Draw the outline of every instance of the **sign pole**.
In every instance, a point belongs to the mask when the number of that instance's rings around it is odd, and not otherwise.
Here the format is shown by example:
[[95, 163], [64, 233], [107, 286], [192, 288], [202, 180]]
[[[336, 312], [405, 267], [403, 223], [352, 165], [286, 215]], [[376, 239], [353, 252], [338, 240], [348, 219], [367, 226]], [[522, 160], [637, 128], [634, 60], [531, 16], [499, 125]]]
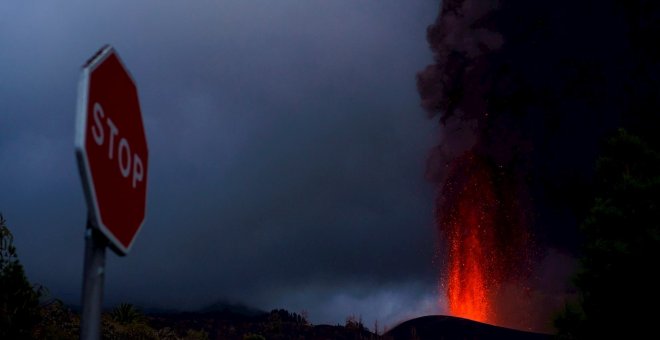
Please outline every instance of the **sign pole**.
[[88, 209], [85, 242], [80, 338], [86, 340], [100, 340], [102, 333], [101, 313], [102, 309], [106, 249], [109, 245], [120, 257], [127, 255], [144, 221], [146, 206], [146, 190], [148, 170], [148, 149], [135, 81], [113, 48], [107, 44], [83, 65], [79, 84], [76, 117], [75, 151]]
[[85, 251], [83, 281], [81, 327], [80, 338], [84, 340], [97, 340], [101, 338], [101, 316], [104, 276], [105, 272], [105, 252], [107, 241], [103, 235], [92, 225], [91, 218], [88, 216], [85, 234]]

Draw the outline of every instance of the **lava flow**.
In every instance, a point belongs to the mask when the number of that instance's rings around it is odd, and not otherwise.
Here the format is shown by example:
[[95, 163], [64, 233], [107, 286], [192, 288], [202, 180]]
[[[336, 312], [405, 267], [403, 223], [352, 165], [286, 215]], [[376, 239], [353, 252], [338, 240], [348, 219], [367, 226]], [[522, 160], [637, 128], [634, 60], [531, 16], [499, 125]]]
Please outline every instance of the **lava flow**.
[[514, 267], [519, 267], [519, 254], [526, 239], [526, 233], [522, 232], [521, 220], [516, 218], [516, 208], [510, 197], [502, 193], [503, 188], [511, 189], [499, 175], [494, 175], [493, 168], [470, 151], [455, 160], [442, 189], [437, 212], [438, 226], [447, 243], [445, 274], [441, 279], [446, 289], [449, 310], [452, 315], [493, 324], [498, 324], [496, 296], [503, 283], [513, 277]]

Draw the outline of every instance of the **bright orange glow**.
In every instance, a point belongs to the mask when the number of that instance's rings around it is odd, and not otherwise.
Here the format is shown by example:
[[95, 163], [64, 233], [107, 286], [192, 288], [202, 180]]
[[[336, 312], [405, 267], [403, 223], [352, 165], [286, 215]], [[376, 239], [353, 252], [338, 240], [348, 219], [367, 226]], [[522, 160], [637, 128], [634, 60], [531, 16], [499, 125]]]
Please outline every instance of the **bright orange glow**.
[[453, 210], [443, 227], [448, 239], [448, 256], [446, 284], [449, 308], [452, 315], [482, 322], [494, 323], [493, 307], [491, 303], [490, 289], [499, 275], [493, 266], [497, 253], [493, 251], [494, 241], [493, 233], [494, 205], [496, 201], [488, 173], [479, 168], [473, 169], [467, 174], [465, 181], [453, 196]]
[[[484, 264], [480, 262], [483, 252], [481, 242], [473, 229], [463, 242], [455, 241], [451, 243], [453, 257], [450, 264], [448, 283], [449, 307], [452, 314], [458, 316], [484, 322], [488, 320], [490, 307], [487, 295], [487, 291], [486, 280], [484, 276], [485, 269]], [[464, 254], [468, 256], [462, 258], [459, 254]]]

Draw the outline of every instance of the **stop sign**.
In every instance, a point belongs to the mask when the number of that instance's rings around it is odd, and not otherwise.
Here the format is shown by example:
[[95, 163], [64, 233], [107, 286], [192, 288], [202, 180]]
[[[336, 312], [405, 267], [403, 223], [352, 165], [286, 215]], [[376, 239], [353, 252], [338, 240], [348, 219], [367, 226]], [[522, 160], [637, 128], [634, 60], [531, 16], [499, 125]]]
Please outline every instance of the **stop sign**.
[[143, 224], [145, 216], [147, 175], [148, 171], [148, 150], [135, 82], [112, 47], [106, 45], [84, 65], [79, 85], [75, 143], [76, 154], [92, 222], [109, 240], [114, 249], [122, 256], [128, 253], [138, 232]]

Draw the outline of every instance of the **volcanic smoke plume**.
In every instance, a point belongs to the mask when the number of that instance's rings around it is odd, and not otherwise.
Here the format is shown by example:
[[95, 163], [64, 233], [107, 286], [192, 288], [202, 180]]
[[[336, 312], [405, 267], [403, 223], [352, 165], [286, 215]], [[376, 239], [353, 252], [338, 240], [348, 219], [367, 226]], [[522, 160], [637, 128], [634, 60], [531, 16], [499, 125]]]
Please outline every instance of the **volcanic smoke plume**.
[[530, 144], [524, 137], [511, 131], [501, 120], [489, 116], [488, 95], [496, 78], [491, 69], [493, 53], [502, 47], [503, 36], [492, 29], [491, 13], [497, 10], [497, 1], [468, 1], [443, 1], [442, 11], [437, 23], [429, 28], [428, 37], [436, 62], [418, 75], [418, 86], [424, 108], [433, 115], [441, 113], [441, 121], [445, 126], [442, 144], [436, 148], [429, 162], [429, 177], [439, 183], [440, 192], [436, 207], [436, 221], [444, 242], [440, 256], [443, 260], [443, 274], [440, 280], [445, 289], [450, 313], [457, 316], [489, 323], [529, 328], [522, 322], [511, 324], [504, 315], [500, 315], [499, 296], [504, 288], [514, 284], [523, 295], [527, 289], [524, 284], [530, 268], [528, 219], [523, 206], [527, 200], [527, 191], [523, 182], [518, 179], [522, 164], [514, 157]]
[[[558, 250], [572, 252], [577, 248], [577, 225], [593, 199], [591, 183], [600, 141], [621, 126], [660, 145], [657, 125], [659, 112], [657, 47], [657, 1], [633, 0], [629, 1], [609, 0], [571, 2], [550, 0], [521, 1], [497, 0], [443, 0], [438, 18], [428, 29], [427, 38], [435, 61], [417, 75], [417, 83], [422, 105], [432, 118], [438, 117], [442, 125], [439, 144], [433, 150], [428, 160], [427, 177], [437, 185], [436, 221], [439, 232], [440, 281], [451, 314], [485, 322], [521, 328], [547, 331], [553, 309], [562, 306], [561, 293], [562, 287], [547, 287], [549, 275], [542, 268], [556, 268]], [[567, 273], [556, 282], [569, 282]]]

